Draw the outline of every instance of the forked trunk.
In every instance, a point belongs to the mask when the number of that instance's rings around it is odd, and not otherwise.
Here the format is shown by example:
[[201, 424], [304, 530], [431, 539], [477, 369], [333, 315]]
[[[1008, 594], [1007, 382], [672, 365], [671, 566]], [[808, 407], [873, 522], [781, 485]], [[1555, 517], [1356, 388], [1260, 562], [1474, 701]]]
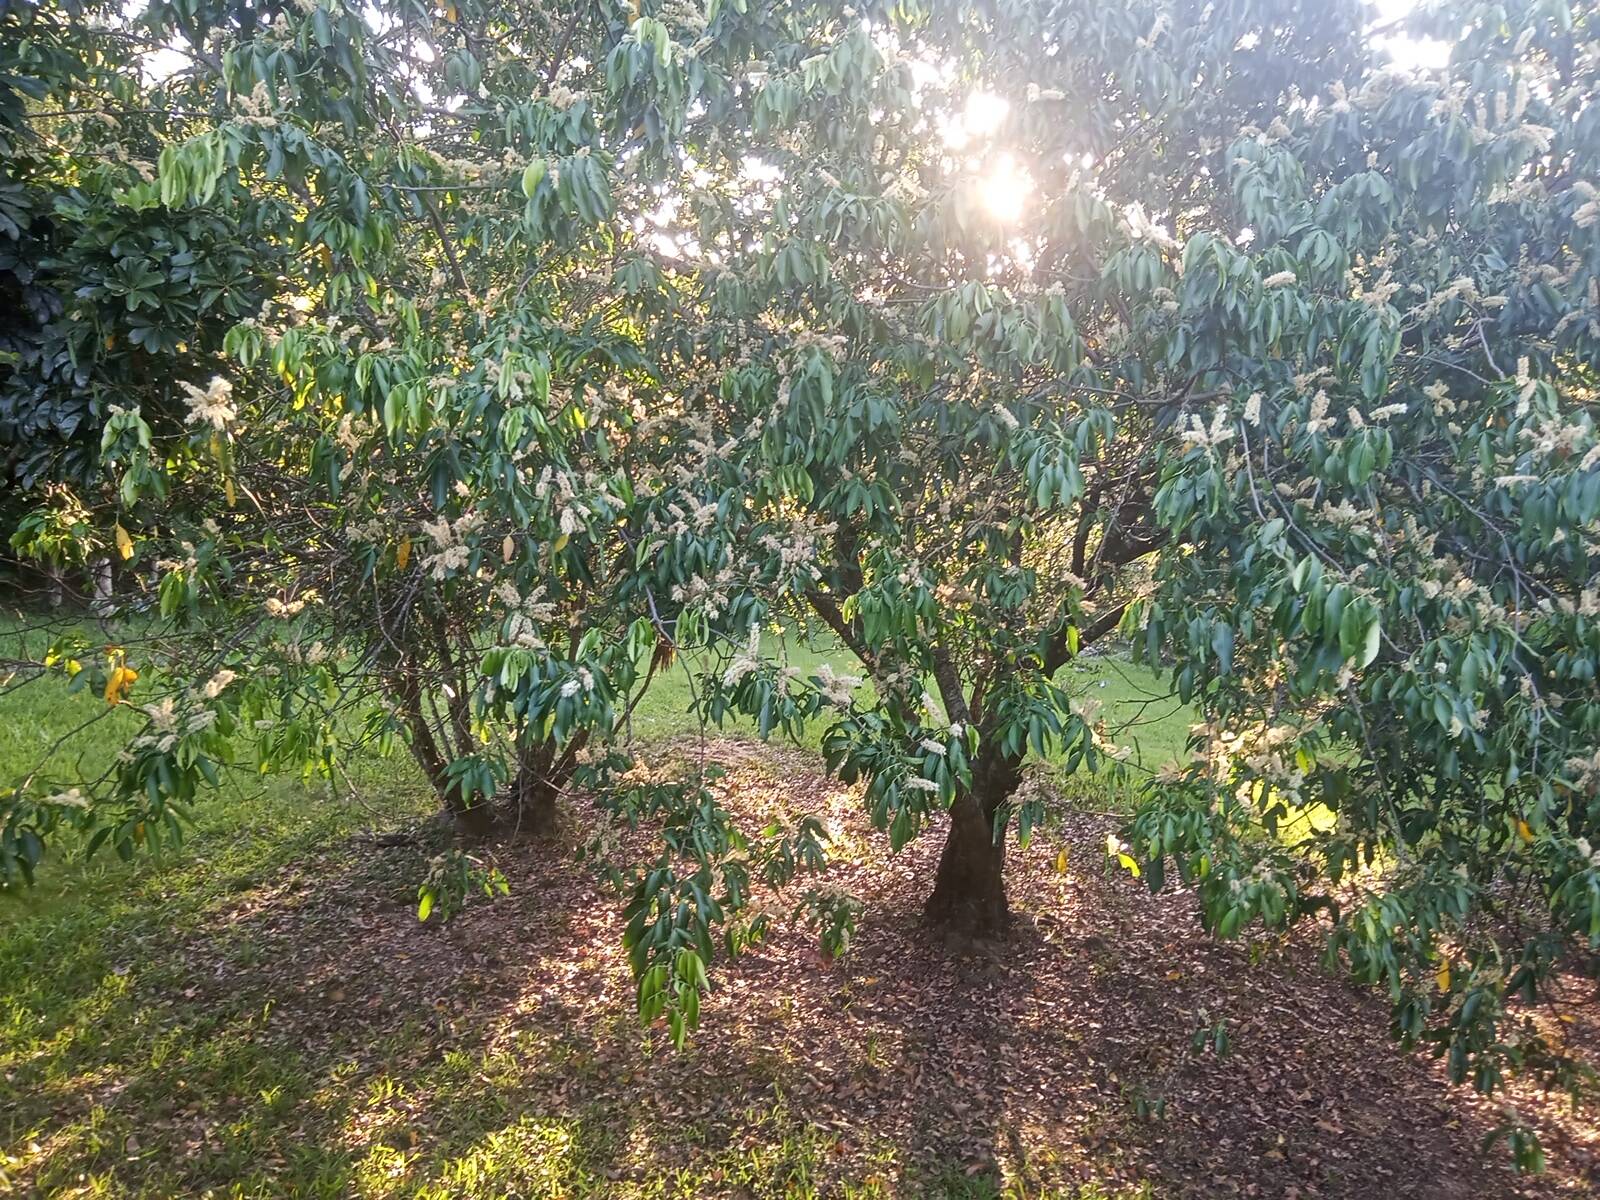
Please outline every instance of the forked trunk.
[[1005, 933], [1010, 918], [1003, 876], [1005, 841], [994, 836], [994, 818], [1020, 781], [1020, 763], [981, 760], [974, 766], [973, 789], [958, 796], [951, 809], [951, 823], [937, 871], [934, 889], [924, 909], [927, 922], [945, 931], [977, 938], [993, 938]]
[[415, 672], [403, 661], [401, 668], [386, 681], [410, 734], [408, 745], [414, 759], [440, 799], [442, 807], [462, 833], [476, 837], [487, 836], [494, 828], [494, 809], [488, 799], [465, 794], [458, 783], [450, 778], [446, 762], [422, 709], [421, 694]]
[[538, 838], [548, 838], [557, 832], [558, 820], [557, 801], [574, 774], [578, 758], [588, 740], [587, 731], [580, 731], [563, 746], [548, 739], [520, 745], [517, 752], [518, 771], [510, 786], [510, 797], [514, 810], [513, 823], [518, 830]]

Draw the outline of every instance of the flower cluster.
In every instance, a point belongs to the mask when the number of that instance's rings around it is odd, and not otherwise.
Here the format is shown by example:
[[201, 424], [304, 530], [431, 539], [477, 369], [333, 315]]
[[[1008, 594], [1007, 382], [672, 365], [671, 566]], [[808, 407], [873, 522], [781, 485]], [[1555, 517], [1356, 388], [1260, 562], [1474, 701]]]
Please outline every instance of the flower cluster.
[[815, 679], [819, 692], [826, 703], [840, 709], [849, 709], [854, 691], [862, 682], [860, 677], [835, 672], [830, 664], [824, 663], [816, 670]]
[[237, 413], [232, 401], [232, 384], [219, 376], [211, 378], [204, 390], [186, 381], [180, 381], [179, 385], [185, 394], [188, 411], [186, 422], [192, 425], [207, 425], [220, 432], [236, 419]]
[[435, 520], [422, 523], [422, 530], [434, 544], [434, 551], [423, 560], [423, 567], [434, 581], [442, 581], [455, 571], [463, 570], [470, 560], [470, 545], [467, 539], [483, 524], [481, 515], [469, 512], [452, 522], [446, 515]]

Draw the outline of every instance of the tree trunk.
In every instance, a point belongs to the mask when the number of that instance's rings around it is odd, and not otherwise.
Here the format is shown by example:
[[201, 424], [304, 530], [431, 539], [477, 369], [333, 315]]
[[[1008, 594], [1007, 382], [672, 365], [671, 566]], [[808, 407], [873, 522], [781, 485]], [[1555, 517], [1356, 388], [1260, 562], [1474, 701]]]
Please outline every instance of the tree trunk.
[[91, 565], [91, 574], [93, 598], [93, 610], [96, 616], [107, 616], [113, 607], [114, 591], [112, 560], [107, 556], [100, 556]]
[[562, 781], [550, 778], [548, 764], [543, 761], [545, 756], [533, 751], [524, 751], [519, 754], [519, 767], [511, 787], [511, 799], [516, 811], [515, 826], [538, 839], [553, 836], [557, 828], [557, 800], [562, 788]]
[[464, 834], [480, 837], [490, 834], [494, 824], [493, 806], [485, 799], [474, 801], [463, 793], [458, 783], [449, 779], [446, 763], [422, 710], [420, 687], [409, 664], [401, 663], [401, 669], [387, 680], [389, 691], [410, 734], [408, 745], [413, 757], [436, 792], [445, 811]]
[[980, 759], [974, 766], [972, 791], [959, 795], [951, 809], [951, 824], [938, 867], [934, 889], [925, 907], [925, 919], [942, 930], [978, 938], [991, 938], [1003, 935], [1010, 920], [1003, 875], [1005, 851], [1004, 838], [994, 839], [994, 818], [1021, 780], [1020, 762]]
[[494, 830], [495, 820], [494, 809], [487, 799], [481, 798], [474, 801], [464, 796], [458, 786], [450, 785], [443, 793], [443, 805], [461, 832], [474, 837], [486, 837]]
[[556, 834], [558, 824], [557, 801], [574, 776], [579, 757], [589, 739], [589, 732], [581, 729], [563, 747], [547, 739], [528, 745], [519, 740], [517, 754], [518, 770], [510, 789], [510, 799], [515, 807], [517, 827], [541, 839]]

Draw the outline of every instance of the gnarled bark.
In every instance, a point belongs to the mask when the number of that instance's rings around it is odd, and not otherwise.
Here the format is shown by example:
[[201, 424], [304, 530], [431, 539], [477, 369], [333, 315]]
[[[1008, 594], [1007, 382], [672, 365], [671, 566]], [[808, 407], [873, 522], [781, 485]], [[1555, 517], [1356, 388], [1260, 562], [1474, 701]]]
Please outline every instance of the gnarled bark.
[[558, 823], [557, 800], [573, 777], [580, 753], [589, 740], [587, 731], [580, 731], [568, 742], [560, 747], [552, 741], [542, 741], [529, 745], [520, 745], [517, 752], [518, 769], [508, 791], [513, 810], [512, 821], [515, 828], [541, 839], [556, 834]]

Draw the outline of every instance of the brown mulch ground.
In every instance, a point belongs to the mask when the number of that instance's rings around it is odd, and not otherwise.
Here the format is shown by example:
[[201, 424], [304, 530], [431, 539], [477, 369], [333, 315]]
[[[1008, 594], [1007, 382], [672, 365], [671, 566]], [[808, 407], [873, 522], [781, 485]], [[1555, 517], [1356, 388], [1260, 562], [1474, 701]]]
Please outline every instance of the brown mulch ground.
[[[895, 857], [867, 826], [851, 793], [821, 776], [814, 756], [729, 739], [711, 745], [733, 807], [759, 813], [775, 805], [824, 816], [839, 833], [839, 858], [828, 880], [866, 901], [851, 953], [829, 964], [806, 930], [790, 927], [734, 964], [715, 968], [720, 987], [689, 1050], [677, 1055], [660, 1035], [645, 1039], [631, 1019], [632, 986], [620, 946], [617, 898], [569, 855], [506, 846], [495, 853], [513, 888], [509, 898], [475, 905], [444, 930], [406, 919], [405, 896], [350, 880], [332, 890], [289, 882], [278, 893], [252, 896], [230, 920], [251, 926], [249, 963], [194, 952], [195, 986], [203, 992], [249, 990], [266, 971], [279, 998], [268, 1032], [304, 1050], [362, 1027], [391, 1032], [406, 1014], [428, 1014], [419, 1062], [454, 1047], [487, 1054], [530, 1033], [559, 1042], [563, 1054], [518, 1083], [526, 1104], [552, 1112], [626, 1111], [633, 1126], [611, 1168], [617, 1178], [648, 1178], [696, 1154], [758, 1136], [749, 1115], [779, 1108], [834, 1140], [821, 1194], [843, 1181], [877, 1178], [900, 1195], [924, 1195], [929, 1170], [992, 1175], [1031, 1195], [1045, 1187], [1149, 1181], [1155, 1196], [1420, 1197], [1590, 1196], [1600, 1174], [1600, 1131], [1594, 1111], [1571, 1113], [1560, 1100], [1522, 1092], [1512, 1098], [1543, 1138], [1551, 1168], [1543, 1178], [1518, 1178], [1503, 1150], [1479, 1151], [1503, 1105], [1446, 1085], [1436, 1064], [1392, 1047], [1382, 1001], [1320, 973], [1307, 947], [1220, 945], [1203, 938], [1184, 894], [1151, 897], [1139, 882], [1102, 867], [1108, 820], [1081, 816], [1011, 858], [1009, 884], [1018, 928], [1001, 947], [947, 946], [917, 922], [941, 837], [936, 829]], [[699, 1132], [693, 1148], [649, 1132], [688, 1119]], [[1194, 1047], [1194, 1034], [1224, 1026], [1229, 1052]], [[391, 1136], [351, 1118], [343, 1137]], [[1568, 1027], [1594, 1037], [1593, 1005]], [[588, 819], [574, 804], [569, 824]]]

